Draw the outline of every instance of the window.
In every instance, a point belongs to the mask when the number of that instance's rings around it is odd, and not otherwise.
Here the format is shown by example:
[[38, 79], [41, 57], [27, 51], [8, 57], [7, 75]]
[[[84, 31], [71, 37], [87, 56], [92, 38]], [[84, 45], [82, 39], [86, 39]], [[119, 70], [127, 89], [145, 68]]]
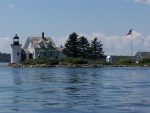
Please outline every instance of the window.
[[44, 56], [46, 56], [46, 52], [44, 52]]
[[40, 41], [38, 42], [40, 47], [42, 48], [46, 47], [44, 45], [44, 42], [42, 41]]
[[52, 50], [51, 52], [50, 50], [50, 56], [54, 55], [53, 54]]
[[19, 56], [19, 52], [17, 52], [17, 56]]

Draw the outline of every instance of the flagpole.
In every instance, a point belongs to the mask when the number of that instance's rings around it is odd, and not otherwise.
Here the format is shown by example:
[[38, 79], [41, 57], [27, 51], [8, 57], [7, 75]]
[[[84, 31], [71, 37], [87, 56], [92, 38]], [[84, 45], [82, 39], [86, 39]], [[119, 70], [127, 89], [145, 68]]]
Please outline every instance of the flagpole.
[[132, 59], [133, 54], [132, 45], [132, 30], [131, 28], [127, 35], [131, 35], [131, 61]]
[[132, 31], [131, 33], [131, 61], [132, 59], [133, 53], [132, 42]]

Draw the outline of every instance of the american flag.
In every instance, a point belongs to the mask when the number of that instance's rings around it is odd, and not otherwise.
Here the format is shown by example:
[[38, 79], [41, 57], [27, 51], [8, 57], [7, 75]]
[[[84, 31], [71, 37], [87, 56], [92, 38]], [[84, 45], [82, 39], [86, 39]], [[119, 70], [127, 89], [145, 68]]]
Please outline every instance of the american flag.
[[128, 33], [127, 35], [131, 35], [132, 31], [132, 28]]

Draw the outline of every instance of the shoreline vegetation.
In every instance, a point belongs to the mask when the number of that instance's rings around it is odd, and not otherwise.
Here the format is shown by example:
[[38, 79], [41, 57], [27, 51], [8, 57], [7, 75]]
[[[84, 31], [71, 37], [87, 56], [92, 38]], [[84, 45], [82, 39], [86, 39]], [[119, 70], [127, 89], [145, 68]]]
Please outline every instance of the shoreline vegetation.
[[11, 64], [10, 62], [10, 64], [3, 66], [0, 67], [57, 67], [72, 68], [89, 68], [104, 67], [150, 67], [150, 65], [105, 65], [91, 64], [85, 64], [87, 65], [79, 64], [75, 64], [61, 65], [50, 65], [44, 64], [30, 65], [24, 65], [20, 63], [15, 63]]
[[107, 62], [103, 62], [97, 61], [96, 62], [83, 59], [79, 58], [66, 58], [59, 60], [58, 60], [54, 58], [42, 58], [40, 59], [32, 59], [24, 60], [23, 62], [19, 63], [8, 63], [7, 66], [12, 67], [64, 67], [77, 68], [84, 67], [82, 68], [95, 67], [150, 67], [150, 59], [145, 59], [141, 60], [138, 64], [131, 61], [133, 60], [129, 59], [122, 59], [112, 64]]

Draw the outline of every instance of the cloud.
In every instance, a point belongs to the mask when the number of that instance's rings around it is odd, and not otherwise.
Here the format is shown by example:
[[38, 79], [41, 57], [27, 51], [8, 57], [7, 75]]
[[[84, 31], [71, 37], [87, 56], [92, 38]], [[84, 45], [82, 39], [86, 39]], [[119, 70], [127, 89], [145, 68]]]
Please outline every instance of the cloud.
[[15, 8], [15, 5], [14, 4], [10, 4], [9, 3], [8, 8]]
[[11, 40], [9, 37], [4, 37], [6, 38], [0, 38], [1, 42], [0, 40], [0, 52], [5, 53], [10, 53], [11, 51], [11, 46], [10, 48]]
[[64, 35], [66, 36], [62, 36], [54, 37], [52, 35], [52, 38], [54, 42], [56, 45], [57, 46], [61, 46], [62, 45], [63, 47], [68, 39], [69, 35]]
[[[131, 35], [125, 36], [117, 36], [109, 35], [101, 33], [93, 33], [89, 35], [88, 35], [81, 33], [80, 32], [79, 36], [85, 36], [89, 41], [90, 43], [95, 37], [99, 38], [97, 39], [102, 42], [103, 46], [103, 50], [105, 51], [105, 55], [131, 55]], [[135, 56], [136, 52], [141, 51], [149, 51], [150, 46], [149, 42], [150, 44], [150, 35], [146, 37], [143, 34], [139, 32], [133, 31], [132, 40], [133, 52], [133, 56], [134, 54]], [[63, 47], [68, 38], [67, 34], [66, 36], [57, 37], [56, 36], [54, 41], [58, 47], [58, 45], [63, 45]]]
[[150, 4], [150, 0], [133, 0], [134, 2], [143, 3]]

